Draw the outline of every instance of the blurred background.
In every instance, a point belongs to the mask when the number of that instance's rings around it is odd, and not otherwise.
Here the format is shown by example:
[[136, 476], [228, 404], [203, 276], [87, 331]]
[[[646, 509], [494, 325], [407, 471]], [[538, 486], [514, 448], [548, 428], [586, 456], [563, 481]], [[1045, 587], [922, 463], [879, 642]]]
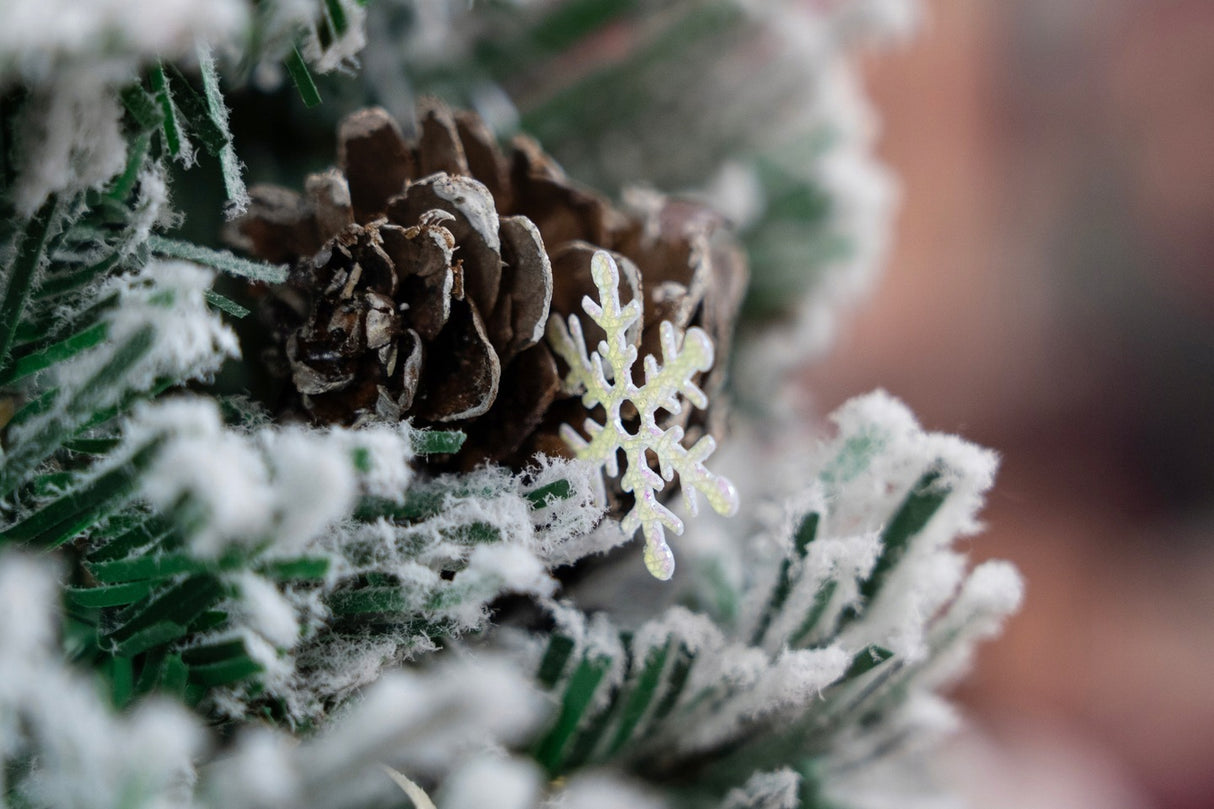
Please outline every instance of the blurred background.
[[905, 400], [928, 428], [953, 432], [1000, 451], [1004, 462], [985, 514], [989, 529], [972, 543], [973, 555], [1013, 559], [1028, 579], [1027, 603], [999, 640], [986, 646], [960, 694], [978, 728], [953, 744], [952, 775], [967, 783], [975, 806], [1201, 809], [1214, 806], [1214, 206], [1214, 3], [1202, 0], [1021, 0], [1001, 2], [928, 1], [922, 31], [902, 45], [866, 56], [864, 78], [881, 120], [877, 150], [898, 175], [902, 195], [890, 260], [871, 297], [845, 322], [832, 352], [804, 377], [817, 411], [825, 413], [854, 394], [881, 386]]

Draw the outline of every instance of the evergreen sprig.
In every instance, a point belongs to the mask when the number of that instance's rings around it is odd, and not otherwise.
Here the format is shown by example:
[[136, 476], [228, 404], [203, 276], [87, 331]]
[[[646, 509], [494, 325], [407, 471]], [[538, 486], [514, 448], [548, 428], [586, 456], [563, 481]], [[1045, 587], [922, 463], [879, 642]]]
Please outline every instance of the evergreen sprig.
[[[537, 684], [552, 694], [557, 711], [529, 751], [550, 777], [559, 778], [591, 765], [621, 767], [682, 794], [687, 805], [713, 806], [759, 773], [789, 772], [797, 795], [747, 805], [816, 807], [837, 773], [866, 758], [892, 757], [909, 737], [907, 706], [929, 696], [950, 656], [990, 632], [990, 624], [1015, 609], [1020, 593], [1018, 578], [1004, 563], [987, 563], [949, 584], [922, 580], [921, 570], [952, 567], [951, 540], [967, 530], [978, 494], [989, 482], [989, 456], [947, 437], [921, 433], [902, 407], [881, 394], [852, 402], [838, 417], [843, 429], [811, 490], [810, 506], [796, 512], [782, 541], [787, 553], [754, 577], [737, 599], [753, 605], [750, 618], [731, 629], [679, 607], [627, 631], [562, 608], [536, 670]], [[834, 533], [858, 513], [873, 530], [866, 536], [850, 537]], [[900, 491], [899, 499], [876, 507], [868, 492]], [[933, 605], [918, 613], [908, 605]]]
[[[1008, 566], [991, 562], [969, 571], [950, 543], [969, 530], [994, 460], [958, 441], [922, 432], [901, 406], [880, 395], [856, 401], [836, 416], [841, 429], [777, 540], [783, 554], [751, 553], [741, 574], [722, 559], [692, 559], [687, 603], [633, 623], [554, 600], [560, 580], [611, 574], [609, 563], [558, 571], [620, 540], [599, 519], [592, 469], [549, 459], [523, 474], [492, 468], [437, 474], [418, 470], [458, 453], [463, 434], [402, 425], [317, 429], [278, 424], [244, 400], [222, 399], [206, 385], [239, 351], [230, 322], [250, 312], [260, 284], [282, 283], [286, 270], [180, 237], [168, 200], [190, 200], [183, 169], [222, 182], [229, 217], [249, 201], [225, 94], [262, 67], [281, 63], [306, 108], [321, 103], [316, 76], [350, 68], [368, 32], [359, 0], [219, 0], [175, 28], [151, 30], [129, 9], [108, 18], [81, 7], [81, 42], [50, 41], [38, 60], [0, 53], [0, 711], [7, 733], [0, 751], [0, 804], [15, 806], [312, 808], [387, 804], [394, 785], [373, 766], [386, 761], [421, 801], [432, 790], [443, 806], [483, 805], [486, 788], [518, 809], [558, 803], [577, 808], [602, 795], [603, 770], [625, 806], [663, 798], [681, 807], [783, 809], [846, 805], [846, 774], [892, 758], [924, 728], [922, 707], [1019, 600], [1019, 580]], [[488, 26], [465, 63], [428, 68], [443, 82], [492, 98], [486, 79], [519, 90], [609, 26], [638, 35], [626, 58], [539, 88], [521, 110], [526, 126], [616, 184], [598, 146], [695, 106], [663, 102], [674, 68], [698, 77], [705, 59], [744, 45], [751, 18], [732, 0], [671, 0], [655, 18], [641, 3], [568, 2], [458, 10], [511, 24]], [[838, 155], [867, 167], [860, 138], [833, 109], [780, 150], [750, 141], [752, 112], [763, 130], [788, 82], [776, 76], [704, 130], [709, 162], [740, 157], [764, 193], [767, 215], [749, 230], [760, 273], [785, 265], [799, 278], [766, 275], [752, 311], [780, 310], [846, 257], [877, 250], [854, 220], [854, 199], [827, 167]], [[701, 186], [708, 178], [680, 141], [667, 176]], [[211, 288], [217, 273], [235, 279], [223, 294]], [[468, 751], [488, 740], [498, 748], [490, 758]]]

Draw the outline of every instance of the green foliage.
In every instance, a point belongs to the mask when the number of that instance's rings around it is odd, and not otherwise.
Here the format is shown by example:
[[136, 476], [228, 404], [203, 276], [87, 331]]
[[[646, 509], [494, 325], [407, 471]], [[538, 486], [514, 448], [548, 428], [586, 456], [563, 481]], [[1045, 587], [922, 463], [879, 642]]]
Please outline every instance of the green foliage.
[[[0, 533], [0, 542], [47, 548], [74, 541], [82, 552], [74, 584], [64, 592], [78, 661], [112, 677], [134, 676], [135, 687], [123, 693], [125, 703], [164, 688], [174, 691], [184, 680], [191, 703], [202, 701], [213, 688], [236, 688], [252, 698], [266, 688], [259, 678], [266, 667], [233, 622], [232, 609], [239, 609], [240, 594], [232, 576], [248, 570], [298, 595], [317, 590], [334, 617], [326, 642], [364, 637], [369, 629], [388, 635], [421, 633], [439, 639], [459, 628], [434, 616], [472, 596], [454, 574], [463, 566], [457, 562], [435, 588], [420, 594], [389, 572], [332, 577], [336, 565], [352, 570], [365, 567], [363, 544], [354, 542], [336, 549], [349, 555], [344, 562], [330, 550], [318, 555], [281, 556], [271, 544], [231, 550], [216, 558], [201, 557], [190, 549], [189, 537], [197, 519], [186, 502], [167, 518], [138, 505], [120, 509], [158, 448], [154, 443], [134, 453], [127, 463], [52, 501], [31, 516]], [[437, 481], [412, 487], [404, 503], [392, 509], [383, 500], [368, 499], [358, 508], [359, 519], [371, 522], [386, 520], [397, 528], [422, 525], [462, 497], [493, 498], [500, 492], [462, 489], [457, 481]], [[420, 556], [434, 541], [476, 545], [501, 541], [496, 526], [454, 521], [416, 549]], [[557, 481], [527, 500], [539, 508], [570, 492], [567, 481]]]
[[[168, 159], [188, 160], [196, 144], [221, 161], [232, 200], [243, 194], [221, 97], [213, 62], [203, 59], [202, 92], [176, 65], [151, 65], [144, 80], [121, 89], [127, 150], [126, 167], [103, 187], [68, 196], [52, 195], [26, 221], [12, 214], [13, 164], [21, 159], [7, 137], [2, 144], [5, 170], [0, 197], [6, 216], [0, 296], [0, 397], [13, 412], [3, 427], [3, 461], [0, 472], [0, 548], [70, 549], [73, 583], [64, 590], [67, 630], [77, 663], [94, 668], [109, 681], [116, 705], [125, 705], [154, 690], [166, 690], [197, 702], [209, 688], [249, 680], [264, 667], [232, 644], [212, 651], [195, 638], [214, 635], [226, 624], [225, 602], [233, 594], [223, 574], [249, 567], [276, 581], [291, 582], [324, 577], [330, 561], [306, 558], [261, 560], [255, 555], [203, 561], [185, 551], [189, 539], [176, 515], [153, 514], [133, 498], [160, 445], [156, 442], [116, 456], [122, 419], [139, 403], [186, 382], [193, 370], [144, 382], [133, 374], [167, 336], [150, 322], [115, 339], [110, 326], [120, 299], [114, 279], [134, 277], [157, 257], [184, 259], [257, 282], [282, 281], [284, 270], [152, 233], [159, 203], [151, 198]], [[0, 130], [13, 132], [30, 109], [7, 100], [0, 109]], [[205, 299], [220, 312], [243, 318], [247, 308], [210, 290]], [[167, 287], [146, 297], [172, 304], [175, 290]], [[67, 370], [83, 359], [91, 370], [83, 377]]]
[[[380, 671], [479, 631], [495, 608], [531, 628], [544, 648], [533, 677], [552, 710], [536, 732], [513, 745], [557, 785], [591, 767], [623, 771], [685, 806], [718, 807], [731, 791], [755, 788], [755, 774], [791, 772], [800, 809], [832, 805], [827, 787], [840, 770], [898, 747], [903, 708], [935, 683], [933, 667], [967, 642], [986, 615], [954, 594], [925, 610], [920, 650], [897, 645], [882, 606], [905, 593], [907, 568], [922, 561], [927, 540], [967, 496], [946, 456], [915, 455], [915, 479], [890, 482], [877, 474], [888, 438], [863, 430], [846, 435], [815, 484], [827, 493], [793, 519], [783, 554], [735, 577], [724, 562], [703, 565], [689, 602], [629, 628], [559, 605], [552, 630], [536, 630], [531, 608], [496, 599], [506, 593], [551, 596], [551, 568], [602, 548], [583, 536], [544, 535], [544, 520], [590, 511], [587, 482], [570, 477], [510, 475], [497, 469], [427, 477], [407, 468], [385, 485], [373, 449], [337, 430], [324, 434], [355, 491], [345, 508], [300, 526], [288, 519], [311, 506], [309, 490], [255, 506], [271, 517], [242, 532], [225, 526], [206, 485], [190, 478], [167, 500], [149, 493], [175, 457], [168, 449], [188, 437], [189, 423], [147, 430], [148, 403], [167, 394], [202, 391], [226, 354], [219, 343], [175, 359], [180, 331], [203, 323], [203, 338], [250, 313], [258, 285], [284, 282], [287, 271], [170, 234], [180, 219], [167, 207], [169, 178], [186, 169], [224, 191], [228, 216], [239, 212], [248, 198], [223, 92], [261, 61], [282, 62], [305, 108], [322, 103], [315, 74], [346, 65], [362, 12], [351, 0], [322, 0], [276, 28], [271, 2], [256, 2], [238, 74], [222, 74], [208, 45], [137, 66], [106, 101], [120, 100], [125, 156], [111, 177], [87, 187], [61, 186], [22, 215], [14, 191], [22, 160], [20, 131], [36, 111], [24, 87], [5, 86], [0, 103], [0, 554], [54, 555], [59, 561], [62, 655], [122, 712], [158, 695], [179, 701], [207, 721], [323, 731], [327, 715]], [[611, 139], [637, 144], [695, 106], [686, 89], [701, 67], [747, 43], [741, 6], [722, 0], [665, 3], [656, 17], [642, 3], [571, 0], [530, 15], [508, 3], [484, 9], [511, 19], [477, 44], [473, 61], [429, 76], [470, 91], [489, 79], [516, 90], [536, 84], [537, 92], [520, 96], [523, 126], [569, 157], [577, 176], [611, 186], [639, 178], [617, 170]], [[763, 278], [749, 305], [762, 317], [784, 313], [798, 283], [856, 247], [836, 232], [837, 192], [805, 170], [834, 146], [819, 130], [781, 154], [750, 140], [772, 100], [754, 87], [754, 106], [718, 104], [693, 158], [685, 148], [644, 179], [674, 185], [703, 182], [705, 165], [745, 159], [765, 192], [766, 216], [748, 234]], [[217, 438], [240, 444], [242, 459], [266, 459], [264, 479], [232, 466], [209, 475], [263, 484], [270, 500], [318, 470], [275, 465], [275, 441], [322, 433], [266, 425], [267, 415], [232, 400]], [[872, 554], [866, 563], [831, 558], [847, 482], [871, 474], [901, 496], [868, 509]], [[557, 77], [550, 67], [607, 28], [632, 31], [635, 47], [623, 57]], [[463, 446], [463, 432], [401, 428], [397, 456], [441, 464]], [[34, 805], [17, 784], [39, 764], [33, 746], [1, 760], [0, 804]], [[225, 293], [187, 288], [156, 272], [183, 262], [232, 277]], [[157, 796], [136, 777], [119, 805], [148, 806]], [[750, 807], [788, 806], [755, 793]]]
[[[765, 576], [760, 572], [737, 598], [755, 605], [753, 619], [729, 635], [703, 618], [677, 608], [630, 631], [614, 630], [616, 643], [603, 641], [603, 630], [585, 627], [576, 613], [560, 612], [535, 675], [538, 685], [551, 693], [558, 710], [530, 751], [551, 778], [560, 778], [586, 766], [623, 767], [674, 790], [690, 806], [715, 806], [730, 790], [742, 788], [754, 774], [787, 770], [800, 775], [800, 809], [823, 806], [822, 777], [830, 778], [849, 748], [896, 746], [903, 707], [916, 690], [913, 685], [959, 638], [958, 620], [959, 604], [926, 617], [927, 649], [907, 659], [873, 640], [871, 608], [954, 492], [943, 482], [951, 465], [942, 459], [929, 464], [887, 515], [881, 535], [874, 563], [850, 573], [824, 571], [814, 543], [839, 541], [822, 535], [832, 519], [830, 501], [801, 513], [791, 524], [786, 553]], [[837, 480], [839, 469], [850, 469], [852, 478], [868, 471], [886, 448], [870, 434], [867, 440], [841, 439], [837, 458], [824, 466], [822, 480]], [[807, 678], [824, 661], [831, 661], [825, 680], [798, 693], [780, 695], [778, 684], [804, 664]]]

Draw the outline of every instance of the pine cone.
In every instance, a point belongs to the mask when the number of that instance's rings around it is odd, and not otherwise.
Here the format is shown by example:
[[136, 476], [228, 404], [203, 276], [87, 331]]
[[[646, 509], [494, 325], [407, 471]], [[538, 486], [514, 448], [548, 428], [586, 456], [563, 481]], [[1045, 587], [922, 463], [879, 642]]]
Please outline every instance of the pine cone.
[[[291, 379], [292, 403], [316, 422], [355, 423], [366, 417], [405, 418], [460, 427], [469, 435], [459, 459], [465, 466], [487, 460], [521, 465], [535, 452], [569, 453], [557, 432], [560, 422], [581, 426], [586, 414], [578, 399], [561, 393], [558, 363], [541, 339], [548, 314], [581, 313], [582, 297], [595, 294], [589, 259], [597, 248], [612, 250], [624, 276], [623, 302], [642, 296], [646, 316], [634, 339], [641, 353], [659, 353], [657, 322], [669, 319], [679, 330], [697, 324], [708, 332], [725, 358], [746, 278], [745, 262], [714, 214], [695, 204], [644, 194], [635, 212], [621, 212], [600, 196], [572, 183], [532, 139], [516, 137], [508, 160], [480, 118], [430, 101], [419, 105], [418, 139], [407, 142], [396, 123], [380, 108], [356, 112], [339, 125], [338, 169], [309, 177], [303, 195], [278, 187], [253, 187], [250, 211], [238, 224], [241, 245], [268, 261], [293, 263], [289, 281], [272, 292], [266, 305], [277, 341], [271, 364]], [[707, 413], [685, 410], [679, 417], [691, 433], [717, 427], [719, 408]], [[700, 383], [711, 399], [723, 382], [723, 360]], [[587, 341], [593, 347], [602, 336], [587, 322]]]

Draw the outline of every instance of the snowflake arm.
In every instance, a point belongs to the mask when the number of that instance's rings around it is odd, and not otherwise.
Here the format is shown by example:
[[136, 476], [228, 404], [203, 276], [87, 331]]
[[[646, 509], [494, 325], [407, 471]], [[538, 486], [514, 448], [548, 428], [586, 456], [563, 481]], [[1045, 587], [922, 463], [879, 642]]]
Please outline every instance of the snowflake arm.
[[[657, 494], [678, 473], [684, 498], [691, 515], [698, 512], [697, 493], [702, 494], [714, 510], [726, 516], [738, 511], [737, 491], [729, 480], [708, 470], [704, 462], [716, 448], [712, 436], [705, 436], [689, 449], [683, 446], [684, 431], [679, 425], [664, 429], [657, 424], [657, 411], [662, 408], [673, 414], [681, 412], [684, 400], [701, 409], [708, 405], [707, 396], [691, 379], [712, 367], [714, 356], [712, 341], [704, 331], [694, 326], [681, 337], [669, 322], [660, 323], [662, 365], [653, 355], [644, 358], [645, 384], [639, 388], [632, 380], [632, 370], [639, 353], [625, 335], [642, 318], [641, 303], [636, 300], [620, 305], [618, 266], [606, 251], [597, 251], [592, 258], [591, 273], [599, 294], [599, 303], [586, 296], [581, 303], [586, 314], [605, 331], [606, 337], [593, 352], [588, 352], [580, 319], [571, 314], [567, 325], [555, 316], [549, 320], [548, 342], [570, 368], [564, 380], [567, 389], [583, 391], [582, 400], [587, 410], [600, 404], [607, 413], [602, 424], [588, 418], [583, 425], [588, 441], [566, 424], [561, 433], [579, 457], [602, 465], [609, 476], [619, 476], [622, 490], [634, 493], [635, 503], [620, 524], [629, 535], [640, 528], [645, 536], [645, 565], [655, 577], [665, 580], [673, 575], [674, 559], [665, 537], [666, 528], [681, 536], [685, 524], [657, 500]], [[631, 402], [641, 418], [635, 434], [623, 425], [621, 409], [625, 402]], [[649, 467], [647, 452], [658, 458], [658, 472]], [[624, 451], [626, 469], [620, 475], [618, 451]]]

